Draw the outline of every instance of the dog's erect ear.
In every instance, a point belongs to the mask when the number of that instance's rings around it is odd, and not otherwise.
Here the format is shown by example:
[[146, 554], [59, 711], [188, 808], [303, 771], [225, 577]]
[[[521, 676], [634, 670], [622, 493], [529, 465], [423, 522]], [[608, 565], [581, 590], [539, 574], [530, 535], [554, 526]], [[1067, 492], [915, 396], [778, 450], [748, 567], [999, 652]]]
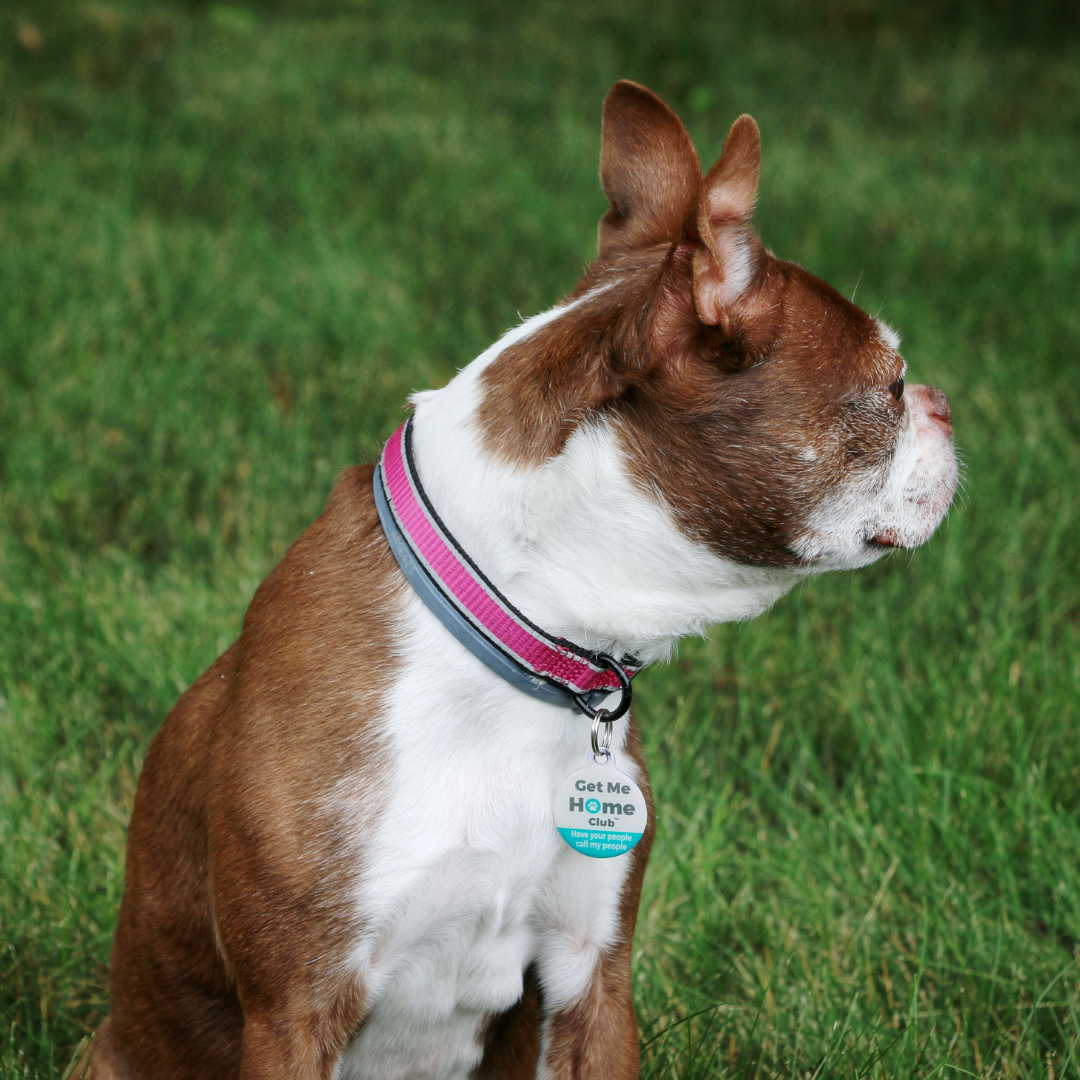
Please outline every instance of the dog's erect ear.
[[716, 325], [724, 322], [725, 310], [738, 301], [754, 278], [760, 247], [748, 224], [756, 201], [760, 169], [760, 135], [755, 121], [745, 113], [735, 121], [726, 138], [720, 159], [711, 168], [702, 186], [695, 225], [702, 245], [694, 257], [694, 301], [698, 316], [705, 324]]
[[601, 259], [679, 237], [701, 183], [701, 167], [690, 137], [674, 112], [652, 91], [625, 79], [614, 85], [604, 101], [600, 173], [602, 185], [611, 205], [599, 225], [599, 254]]

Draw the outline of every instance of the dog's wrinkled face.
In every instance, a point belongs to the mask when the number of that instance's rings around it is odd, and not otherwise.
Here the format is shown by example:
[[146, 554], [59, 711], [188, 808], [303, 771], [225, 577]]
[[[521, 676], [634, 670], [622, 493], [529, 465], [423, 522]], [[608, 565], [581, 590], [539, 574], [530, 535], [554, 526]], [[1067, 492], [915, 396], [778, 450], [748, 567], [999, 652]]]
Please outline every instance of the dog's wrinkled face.
[[631, 474], [642, 490], [664, 502], [684, 532], [737, 564], [816, 570], [852, 568], [870, 563], [890, 548], [918, 546], [932, 534], [951, 502], [958, 476], [948, 403], [940, 389], [904, 385], [905, 368], [894, 333], [797, 265], [777, 259], [763, 247], [748, 225], [757, 192], [760, 152], [757, 127], [748, 116], [735, 121], [720, 159], [704, 178], [689, 137], [674, 114], [648, 90], [627, 82], [616, 84], [605, 105], [601, 179], [612, 206], [600, 224], [600, 256], [576, 288], [569, 312], [506, 350], [484, 374], [486, 392], [480, 415], [488, 448], [520, 464], [539, 464], [558, 453], [578, 425], [594, 422], [614, 425]]

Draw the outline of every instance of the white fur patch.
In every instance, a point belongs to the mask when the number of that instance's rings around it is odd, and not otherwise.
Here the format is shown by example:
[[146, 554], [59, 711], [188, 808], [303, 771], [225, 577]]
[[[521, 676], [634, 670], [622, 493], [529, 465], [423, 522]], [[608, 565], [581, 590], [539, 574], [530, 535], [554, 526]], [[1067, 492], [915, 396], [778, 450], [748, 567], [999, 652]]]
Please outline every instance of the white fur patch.
[[874, 319], [875, 323], [882, 339], [889, 348], [896, 352], [900, 349], [901, 340], [899, 336], [890, 326], [880, 319]]
[[852, 569], [871, 564], [890, 550], [870, 542], [877, 536], [887, 536], [895, 547], [912, 548], [925, 542], [935, 532], [951, 502], [958, 479], [958, 466], [950, 433], [930, 417], [928, 403], [921, 386], [909, 386], [906, 392], [904, 421], [891, 459], [885, 473], [855, 478], [830, 499], [824, 500], [811, 516], [805, 534], [792, 546], [816, 571]]
[[721, 304], [730, 305], [734, 303], [744, 294], [752, 279], [754, 270], [753, 257], [753, 248], [749, 230], [739, 227], [727, 227], [718, 231], [716, 238], [723, 275], [717, 294]]
[[[553, 798], [560, 781], [584, 763], [590, 739], [587, 718], [525, 696], [488, 670], [452, 637], [414, 594], [409, 594], [396, 647], [404, 662], [379, 732], [392, 766], [390, 798], [362, 854], [363, 866], [355, 903], [364, 930], [348, 961], [352, 975], [366, 990], [372, 1005], [366, 1024], [342, 1057], [336, 1075], [343, 1080], [401, 1080], [418, 1077], [464, 1078], [481, 1058], [481, 1021], [512, 1006], [522, 995], [524, 970], [536, 960], [546, 1002], [570, 1002], [587, 986], [600, 950], [611, 944], [617, 932], [618, 901], [630, 860], [592, 860], [572, 851], [559, 839], [553, 824]], [[626, 721], [617, 723], [613, 745], [622, 750]], [[637, 776], [633, 763], [620, 759], [622, 769]]]

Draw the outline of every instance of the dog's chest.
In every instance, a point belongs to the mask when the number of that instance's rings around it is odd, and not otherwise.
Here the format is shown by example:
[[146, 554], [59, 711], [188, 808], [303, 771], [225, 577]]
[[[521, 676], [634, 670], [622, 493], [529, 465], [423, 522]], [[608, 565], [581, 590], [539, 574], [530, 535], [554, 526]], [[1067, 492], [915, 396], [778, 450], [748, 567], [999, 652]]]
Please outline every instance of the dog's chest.
[[[511, 1007], [522, 995], [524, 971], [533, 964], [548, 1002], [569, 1001], [586, 986], [600, 948], [610, 944], [617, 931], [618, 902], [628, 859], [593, 860], [572, 852], [560, 839], [553, 825], [553, 795], [561, 779], [583, 764], [588, 741], [588, 721], [567, 711], [534, 702], [491, 675], [452, 641], [433, 655], [417, 641], [425, 660], [408, 658], [400, 690], [391, 696], [383, 733], [390, 763], [384, 807], [362, 851], [356, 903], [363, 931], [350, 960], [372, 1006], [368, 1019], [339, 1062], [339, 1078], [466, 1077], [481, 1057], [484, 1020]], [[413, 611], [423, 629], [425, 613]]]

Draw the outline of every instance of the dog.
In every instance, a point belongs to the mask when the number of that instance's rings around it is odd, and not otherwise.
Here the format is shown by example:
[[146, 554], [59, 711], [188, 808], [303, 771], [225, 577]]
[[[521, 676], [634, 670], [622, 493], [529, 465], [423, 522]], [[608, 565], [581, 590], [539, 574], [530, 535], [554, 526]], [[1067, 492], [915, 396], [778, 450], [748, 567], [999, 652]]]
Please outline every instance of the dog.
[[633, 674], [709, 624], [755, 617], [808, 575], [869, 565], [890, 550], [923, 544], [944, 517], [958, 482], [949, 404], [938, 388], [908, 385], [896, 335], [811, 274], [765, 249], [750, 227], [761, 165], [758, 126], [741, 115], [707, 175], [677, 115], [648, 88], [623, 80], [605, 98], [600, 175], [610, 206], [600, 222], [598, 256], [566, 301], [512, 330], [441, 389], [414, 394], [410, 419], [389, 442], [379, 466], [347, 469], [318, 517], [256, 591], [238, 640], [182, 696], [151, 745], [138, 788], [128, 840], [125, 889], [111, 959], [111, 1014], [98, 1031], [80, 1075], [95, 1080], [518, 1078], [625, 1080], [638, 1075], [638, 1040], [631, 994], [631, 941], [654, 822], [648, 780], [629, 704]]

